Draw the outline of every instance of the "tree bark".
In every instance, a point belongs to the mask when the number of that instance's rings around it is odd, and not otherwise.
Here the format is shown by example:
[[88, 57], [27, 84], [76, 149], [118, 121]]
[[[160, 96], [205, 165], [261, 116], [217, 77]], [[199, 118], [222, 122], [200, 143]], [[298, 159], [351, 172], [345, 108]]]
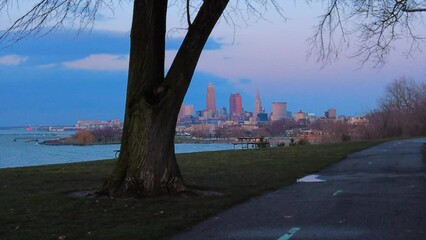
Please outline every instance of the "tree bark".
[[178, 113], [191, 80], [203, 48], [214, 26], [224, 10], [229, 0], [205, 0], [194, 21], [189, 27], [187, 34], [178, 52], [166, 77], [164, 76], [165, 44], [167, 5], [167, 0], [134, 0], [134, 6], [131, 36], [129, 71], [124, 126], [119, 159], [111, 177], [104, 185], [103, 192], [111, 196], [125, 196], [140, 197], [165, 194], [173, 194], [188, 190], [184, 184], [176, 159], [174, 145], [175, 130]]

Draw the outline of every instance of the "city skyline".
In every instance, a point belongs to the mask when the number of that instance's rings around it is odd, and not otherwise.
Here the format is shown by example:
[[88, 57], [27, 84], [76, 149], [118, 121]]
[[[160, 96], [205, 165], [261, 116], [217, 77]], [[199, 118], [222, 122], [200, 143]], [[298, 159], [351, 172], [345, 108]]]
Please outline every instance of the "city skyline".
[[[392, 45], [395, 49], [387, 59], [387, 64], [381, 69], [371, 69], [371, 63], [367, 63], [361, 68], [359, 59], [353, 57], [357, 42], [353, 40], [343, 43], [349, 47], [343, 50], [337, 60], [326, 65], [315, 62], [315, 56], [308, 59], [309, 45], [306, 41], [313, 33], [312, 27], [317, 24], [317, 16], [323, 14], [323, 5], [316, 3], [308, 4], [284, 2], [282, 6], [286, 20], [272, 11], [265, 15], [266, 21], [250, 19], [235, 30], [223, 20], [217, 25], [207, 43], [184, 101], [193, 104], [195, 109], [205, 108], [205, 88], [210, 81], [215, 87], [216, 107], [229, 107], [229, 92], [239, 92], [244, 102], [255, 103], [257, 90], [262, 94], [262, 103], [266, 112], [272, 112], [272, 102], [282, 101], [289, 102], [288, 110], [294, 113], [300, 110], [321, 115], [331, 107], [337, 108], [340, 115], [362, 115], [376, 108], [376, 102], [383, 94], [387, 84], [395, 79], [403, 76], [419, 81], [426, 81], [426, 55], [418, 50], [408, 57], [404, 53], [410, 45], [403, 39]], [[124, 113], [128, 60], [131, 4], [123, 4], [122, 8], [114, 10], [114, 14], [104, 10], [95, 22], [92, 31], [79, 31], [70, 27], [64, 30], [58, 30], [40, 38], [27, 38], [7, 48], [0, 47], [0, 126], [36, 124], [68, 124], [80, 119], [123, 119]], [[168, 34], [166, 52], [166, 71], [178, 49], [185, 32], [178, 31], [173, 34]], [[178, 10], [170, 8], [171, 16], [168, 22], [168, 33], [182, 25]], [[19, 15], [19, 10], [10, 12], [10, 16], [0, 15], [0, 29], [5, 29], [14, 17]], [[245, 110], [254, 112], [254, 104], [245, 106]], [[31, 3], [24, 3], [21, 7], [21, 13]]]
[[[256, 92], [256, 96], [254, 104], [254, 111], [250, 111], [244, 108], [244, 103], [240, 94], [234, 92], [229, 94], [229, 108], [224, 106], [222, 107], [216, 108], [215, 86], [210, 82], [207, 87], [206, 94], [206, 101], [205, 108], [194, 110], [194, 105], [183, 102], [179, 112], [178, 121], [188, 116], [200, 117], [204, 120], [231, 120], [235, 122], [239, 122], [246, 118], [251, 118], [251, 123], [255, 123], [259, 120], [258, 118], [259, 114], [265, 114], [262, 118], [269, 117], [271, 121], [276, 121], [282, 119], [294, 118], [296, 120], [310, 117], [324, 117], [334, 119], [338, 117], [336, 109], [332, 107], [323, 112], [325, 115], [317, 115], [314, 113], [303, 112], [302, 109], [294, 113], [290, 111], [287, 111], [287, 102], [272, 102], [272, 112], [266, 112], [262, 105], [259, 91]], [[344, 116], [347, 117], [356, 117], [354, 116]], [[359, 118], [364, 116], [355, 116]], [[250, 103], [246, 103], [246, 105], [250, 105]]]

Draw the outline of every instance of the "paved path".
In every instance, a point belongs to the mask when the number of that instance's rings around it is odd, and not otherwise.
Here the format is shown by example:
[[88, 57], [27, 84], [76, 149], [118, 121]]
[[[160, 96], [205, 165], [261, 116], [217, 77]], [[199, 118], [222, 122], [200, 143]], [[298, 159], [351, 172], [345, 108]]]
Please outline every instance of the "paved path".
[[411, 239], [419, 240], [426, 239], [426, 165], [422, 162], [421, 151], [422, 146], [426, 139], [389, 142], [354, 154], [346, 159], [318, 173], [320, 181], [314, 182], [300, 182], [269, 194], [254, 199], [220, 214], [196, 226], [192, 230], [174, 237], [173, 240], [188, 239], [253, 239], [292, 240], [301, 239], [305, 240], [318, 239], [322, 240], [341, 239], [407, 240]]

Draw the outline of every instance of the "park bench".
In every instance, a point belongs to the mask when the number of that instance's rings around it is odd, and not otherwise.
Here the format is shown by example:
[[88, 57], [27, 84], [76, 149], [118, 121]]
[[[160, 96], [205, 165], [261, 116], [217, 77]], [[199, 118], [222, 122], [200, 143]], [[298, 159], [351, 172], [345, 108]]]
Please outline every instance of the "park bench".
[[120, 153], [120, 150], [116, 150], [112, 151], [115, 153], [115, 158], [118, 158]]

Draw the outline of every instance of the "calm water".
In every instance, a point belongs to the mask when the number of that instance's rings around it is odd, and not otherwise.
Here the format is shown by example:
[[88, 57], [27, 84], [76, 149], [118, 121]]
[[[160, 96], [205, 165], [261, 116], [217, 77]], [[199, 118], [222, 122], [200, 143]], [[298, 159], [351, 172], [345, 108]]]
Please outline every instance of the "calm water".
[[[30, 140], [37, 139], [40, 141], [65, 137], [72, 133], [62, 133], [42, 132], [36, 131], [14, 130], [0, 130], [0, 168], [43, 165], [61, 163], [66, 163], [106, 159], [114, 158], [114, 151], [120, 148], [119, 144], [112, 145], [78, 146], [50, 146], [42, 145]], [[233, 149], [233, 144], [175, 144], [176, 153], [200, 152]]]

